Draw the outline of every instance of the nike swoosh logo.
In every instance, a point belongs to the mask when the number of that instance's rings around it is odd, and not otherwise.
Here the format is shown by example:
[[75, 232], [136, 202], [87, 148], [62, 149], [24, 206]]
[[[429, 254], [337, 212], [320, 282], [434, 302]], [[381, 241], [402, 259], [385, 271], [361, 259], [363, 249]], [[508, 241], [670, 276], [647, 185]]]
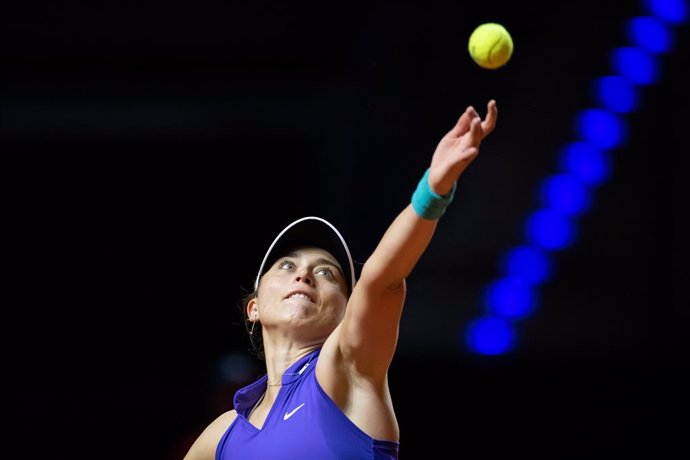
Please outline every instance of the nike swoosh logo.
[[284, 414], [283, 420], [287, 420], [291, 417], [301, 408], [306, 404], [304, 403], [303, 403], [291, 411]]

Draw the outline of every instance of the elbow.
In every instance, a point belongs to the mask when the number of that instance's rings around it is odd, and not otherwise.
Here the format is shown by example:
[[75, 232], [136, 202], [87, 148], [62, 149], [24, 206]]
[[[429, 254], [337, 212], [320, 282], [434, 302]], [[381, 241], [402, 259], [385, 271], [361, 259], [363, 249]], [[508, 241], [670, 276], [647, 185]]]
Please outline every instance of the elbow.
[[362, 275], [357, 282], [358, 285], [366, 286], [364, 289], [369, 292], [392, 293], [404, 293], [407, 288], [407, 284], [404, 277], [377, 276], [372, 272], [366, 273], [363, 269]]
[[393, 293], [405, 292], [406, 288], [406, 278], [400, 275], [391, 273], [389, 270], [377, 270], [373, 267], [365, 265], [362, 270], [360, 278], [356, 284], [366, 286], [366, 290], [370, 292]]
[[388, 284], [386, 287], [386, 290], [392, 292], [403, 292], [403, 294], [406, 290], [406, 278], [402, 278], [400, 279]]

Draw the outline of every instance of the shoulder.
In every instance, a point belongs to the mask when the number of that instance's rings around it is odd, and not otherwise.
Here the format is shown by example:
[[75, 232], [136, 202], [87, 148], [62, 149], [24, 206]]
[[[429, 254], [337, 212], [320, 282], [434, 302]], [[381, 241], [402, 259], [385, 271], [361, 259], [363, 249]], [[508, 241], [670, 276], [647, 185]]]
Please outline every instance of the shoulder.
[[214, 460], [217, 446], [225, 432], [237, 416], [236, 410], [231, 410], [222, 414], [207, 426], [195, 441], [184, 458], [184, 460]]

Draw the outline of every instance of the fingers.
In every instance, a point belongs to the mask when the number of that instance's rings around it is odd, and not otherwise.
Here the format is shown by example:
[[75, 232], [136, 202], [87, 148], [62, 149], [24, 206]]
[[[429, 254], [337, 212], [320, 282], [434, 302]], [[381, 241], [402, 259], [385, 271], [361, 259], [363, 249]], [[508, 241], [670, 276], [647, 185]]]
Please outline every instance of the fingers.
[[[471, 124], [476, 118], [481, 120], [478, 113], [473, 106], [468, 106], [461, 116], [456, 124], [448, 134], [454, 137], [459, 137], [465, 134], [470, 130]], [[483, 137], [487, 135], [495, 129], [498, 113], [496, 101], [492, 99], [487, 104], [487, 114], [485, 119], [481, 123], [481, 129], [483, 132]]]
[[485, 119], [482, 123], [482, 129], [485, 137], [495, 129], [498, 113], [496, 101], [492, 99], [488, 102], [487, 107], [487, 115]]
[[472, 119], [467, 135], [468, 139], [467, 141], [467, 145], [477, 147], [484, 136], [482, 122], [478, 115], [477, 117]]
[[455, 126], [451, 130], [448, 134], [454, 137], [459, 137], [465, 134], [469, 130], [471, 122], [475, 116], [478, 117], [476, 110], [472, 106], [468, 106], [459, 119]]

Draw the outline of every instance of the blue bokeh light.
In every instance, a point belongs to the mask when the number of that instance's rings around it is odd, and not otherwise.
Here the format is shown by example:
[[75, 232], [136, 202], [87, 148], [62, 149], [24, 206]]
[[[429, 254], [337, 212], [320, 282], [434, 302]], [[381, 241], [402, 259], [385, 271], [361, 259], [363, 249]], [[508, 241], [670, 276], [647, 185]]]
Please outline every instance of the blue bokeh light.
[[685, 21], [687, 16], [687, 8], [685, 0], [647, 0], [646, 5], [650, 13], [672, 24], [677, 24]]
[[552, 209], [546, 208], [542, 208], [532, 213], [527, 220], [526, 231], [529, 242], [545, 250], [560, 250], [570, 246], [574, 242], [576, 235], [576, 231], [574, 225], [567, 215], [558, 212]]
[[559, 160], [561, 169], [570, 174], [589, 186], [593, 186], [601, 184], [610, 177], [612, 168], [609, 156], [603, 151], [585, 142], [578, 141], [567, 144], [561, 151]]
[[465, 340], [469, 349], [477, 353], [485, 355], [497, 355], [506, 353], [513, 349], [516, 338], [516, 334], [514, 328], [510, 322], [504, 318], [494, 317], [481, 317], [471, 323], [468, 328], [466, 333]]
[[574, 218], [592, 207], [592, 187], [604, 183], [612, 174], [610, 150], [619, 147], [627, 138], [627, 125], [622, 117], [640, 107], [640, 87], [656, 83], [660, 76], [660, 55], [669, 52], [674, 46], [674, 32], [670, 26], [686, 22], [688, 7], [686, 0], [644, 0], [646, 16], [635, 17], [626, 23], [626, 33], [630, 45], [612, 49], [610, 55], [611, 75], [594, 79], [592, 83], [593, 96], [599, 107], [581, 111], [575, 117], [576, 140], [565, 145], [560, 151], [559, 160], [560, 173], [545, 178], [540, 187], [541, 208], [528, 215], [525, 226], [526, 243], [512, 248], [502, 259], [503, 276], [488, 285], [483, 298], [486, 316], [480, 317], [471, 323], [464, 334], [468, 348], [476, 353], [490, 355], [507, 353], [515, 347], [516, 339], [515, 323], [533, 313], [537, 304], [537, 287], [553, 276], [553, 259], [550, 251], [565, 249], [573, 244], [577, 236]]
[[653, 17], [640, 17], [631, 19], [628, 23], [627, 28], [628, 38], [633, 44], [653, 53], [665, 53], [670, 50], [672, 42], [670, 32], [662, 21]]
[[617, 113], [627, 113], [632, 111], [638, 106], [638, 99], [636, 93], [636, 88], [627, 80], [621, 77], [615, 76], [599, 77], [594, 82], [595, 91], [597, 100], [601, 103], [604, 108]]
[[624, 141], [625, 135], [625, 127], [621, 119], [614, 114], [606, 110], [600, 109], [588, 109], [579, 112], [576, 118], [576, 130], [578, 135], [584, 140], [601, 149], [610, 149], [616, 147]]
[[530, 285], [517, 278], [506, 277], [491, 284], [486, 291], [485, 299], [485, 303], [488, 313], [494, 315], [512, 319], [521, 319], [532, 314], [536, 307], [536, 297], [534, 292]]
[[575, 215], [580, 214], [589, 209], [591, 205], [591, 196], [584, 184], [575, 177], [568, 174], [556, 174], [551, 176], [547, 176], [543, 181], [540, 192], [542, 202], [547, 206], [562, 214]]
[[657, 62], [652, 54], [639, 47], [620, 47], [613, 50], [611, 56], [611, 64], [617, 73], [624, 77], [636, 85], [648, 85], [656, 82], [658, 78], [659, 72]]
[[536, 285], [545, 282], [552, 276], [553, 270], [553, 264], [550, 256], [538, 247], [527, 245], [522, 245], [514, 248], [509, 251], [504, 258], [503, 263], [504, 271], [508, 277], [519, 280], [530, 285]]

